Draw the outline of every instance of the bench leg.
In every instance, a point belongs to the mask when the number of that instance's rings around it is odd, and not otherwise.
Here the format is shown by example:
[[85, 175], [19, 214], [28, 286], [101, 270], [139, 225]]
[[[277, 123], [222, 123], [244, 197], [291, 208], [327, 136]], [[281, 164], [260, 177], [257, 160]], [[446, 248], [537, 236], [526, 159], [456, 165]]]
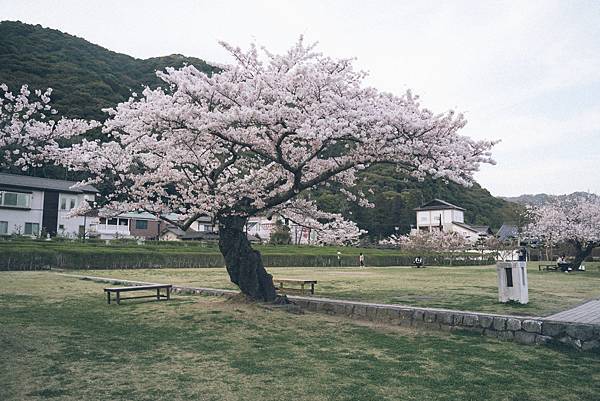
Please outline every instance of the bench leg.
[[314, 284], [311, 283], [311, 294], [314, 295]]
[[157, 289], [157, 300], [160, 301], [160, 289]]
[[116, 291], [116, 302], [119, 306], [120, 302], [120, 291]]
[[111, 300], [110, 293], [111, 292], [107, 291], [107, 303], [110, 304]]
[[304, 294], [304, 283], [301, 283], [301, 293]]
[[165, 289], [167, 290], [167, 300], [170, 300], [170, 288]]

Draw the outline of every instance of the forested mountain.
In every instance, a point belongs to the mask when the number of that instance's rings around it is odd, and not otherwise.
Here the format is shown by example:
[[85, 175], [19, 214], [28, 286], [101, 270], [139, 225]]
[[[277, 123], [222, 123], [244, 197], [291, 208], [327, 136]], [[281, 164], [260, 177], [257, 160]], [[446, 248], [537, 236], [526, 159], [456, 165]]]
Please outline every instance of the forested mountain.
[[[143, 60], [110, 51], [80, 38], [51, 29], [16, 22], [0, 21], [0, 83], [4, 82], [15, 92], [24, 84], [29, 84], [30, 89], [44, 89], [51, 86], [54, 90], [52, 96], [55, 107], [63, 116], [102, 120], [105, 116], [101, 109], [113, 106], [129, 97], [132, 91], [140, 92], [142, 85], [159, 86], [163, 82], [155, 76], [155, 71], [169, 66], [180, 67], [185, 64], [193, 64], [197, 69], [213, 74], [217, 70], [200, 59], [174, 55]], [[434, 198], [441, 198], [466, 209], [465, 218], [467, 223], [487, 225], [497, 228], [503, 223], [516, 220], [518, 205], [493, 196], [477, 184], [469, 188], [437, 180], [427, 180], [420, 182], [400, 175], [388, 166], [377, 166], [362, 172], [359, 187], [366, 193], [374, 192], [370, 197], [376, 208], [366, 209], [349, 202], [334, 187], [311, 194], [325, 210], [340, 211], [347, 217], [355, 221], [375, 238], [408, 231], [415, 218], [414, 208]], [[60, 178], [76, 178], [54, 168], [47, 168], [40, 170], [33, 170], [31, 174]]]
[[515, 197], [503, 197], [504, 200], [522, 205], [541, 205], [558, 199], [583, 196], [584, 197], [591, 196], [595, 196], [585, 192], [575, 192], [571, 194], [561, 195], [551, 195], [543, 193], [539, 194], [526, 194]]
[[202, 60], [178, 55], [152, 58], [144, 60], [134, 58], [124, 54], [116, 53], [77, 37], [55, 30], [18, 22], [4, 21], [0, 23], [0, 82], [6, 83], [15, 93], [22, 84], [28, 84], [30, 88], [40, 89], [53, 88], [52, 99], [55, 107], [63, 116], [100, 120], [105, 118], [102, 108], [111, 107], [127, 99], [132, 91], [140, 92], [143, 85], [158, 86], [163, 82], [155, 75], [155, 71], [169, 66], [180, 67], [185, 63], [192, 64], [201, 71], [211, 72], [215, 69]]
[[364, 194], [374, 193], [369, 197], [374, 204], [375, 208], [364, 208], [345, 200], [343, 195], [333, 189], [318, 192], [316, 198], [322, 208], [329, 211], [341, 210], [344, 215], [358, 223], [360, 227], [369, 231], [370, 235], [377, 237], [384, 237], [396, 232], [404, 234], [410, 230], [410, 226], [415, 224], [415, 208], [435, 198], [442, 199], [466, 209], [465, 214], [465, 221], [471, 224], [491, 226], [495, 231], [504, 223], [516, 223], [519, 219], [518, 215], [522, 209], [520, 205], [492, 196], [488, 191], [476, 183], [467, 188], [452, 182], [428, 179], [421, 181], [398, 174], [392, 166], [374, 166], [361, 173], [358, 187]]

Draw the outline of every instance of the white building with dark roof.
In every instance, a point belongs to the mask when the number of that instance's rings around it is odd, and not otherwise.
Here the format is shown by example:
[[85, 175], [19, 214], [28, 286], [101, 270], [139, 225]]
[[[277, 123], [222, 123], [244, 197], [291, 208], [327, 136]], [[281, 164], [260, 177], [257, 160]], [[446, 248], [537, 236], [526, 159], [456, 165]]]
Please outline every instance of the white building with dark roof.
[[461, 234], [471, 241], [475, 241], [482, 236], [487, 236], [491, 234], [490, 228], [486, 226], [469, 225], [464, 222], [464, 213], [465, 209], [440, 199], [435, 199], [415, 209], [416, 213], [416, 227], [412, 232], [423, 231], [430, 231], [439, 230], [447, 232], [456, 232]]
[[76, 186], [77, 182], [33, 177], [19, 175], [0, 173], [0, 235], [22, 235], [39, 236], [43, 231], [53, 236], [58, 234], [72, 236], [78, 236], [89, 231], [90, 226], [97, 223], [97, 218], [80, 216], [76, 217], [68, 217], [68, 212], [77, 207], [85, 200], [93, 201], [98, 194], [98, 190], [90, 185]]

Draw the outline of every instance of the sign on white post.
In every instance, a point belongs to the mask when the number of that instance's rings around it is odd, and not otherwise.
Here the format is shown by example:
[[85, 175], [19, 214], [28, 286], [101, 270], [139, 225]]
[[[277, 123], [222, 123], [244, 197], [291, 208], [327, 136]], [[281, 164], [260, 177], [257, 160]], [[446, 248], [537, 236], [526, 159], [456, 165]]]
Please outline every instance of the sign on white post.
[[499, 301], [503, 303], [511, 301], [516, 301], [522, 304], [528, 304], [528, 290], [527, 269], [525, 261], [512, 261], [510, 262], [498, 262], [496, 265], [498, 280], [498, 287]]

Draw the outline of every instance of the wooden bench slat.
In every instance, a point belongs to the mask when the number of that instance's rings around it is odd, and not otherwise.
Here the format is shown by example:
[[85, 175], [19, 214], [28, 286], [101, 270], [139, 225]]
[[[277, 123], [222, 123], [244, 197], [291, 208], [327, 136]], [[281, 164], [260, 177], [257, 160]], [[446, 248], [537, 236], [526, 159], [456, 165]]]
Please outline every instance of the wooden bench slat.
[[104, 291], [117, 292], [133, 291], [150, 290], [155, 289], [172, 288], [172, 285], [166, 285], [160, 284], [162, 285], [149, 285], [141, 286], [119, 287], [113, 287], [105, 288]]
[[[157, 298], [157, 295], [155, 294], [151, 295], [138, 296], [126, 297], [120, 297], [120, 300], [129, 299], [149, 298]], [[167, 296], [166, 295], [160, 294], [160, 298], [167, 298]]]

